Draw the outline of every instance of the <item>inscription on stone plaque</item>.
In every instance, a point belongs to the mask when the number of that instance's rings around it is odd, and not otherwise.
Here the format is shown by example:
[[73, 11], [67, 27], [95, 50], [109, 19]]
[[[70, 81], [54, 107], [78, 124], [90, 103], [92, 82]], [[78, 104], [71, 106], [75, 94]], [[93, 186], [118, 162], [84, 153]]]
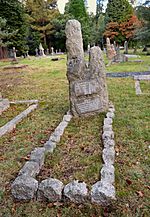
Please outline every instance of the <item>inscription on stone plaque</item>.
[[78, 96], [90, 95], [96, 93], [97, 93], [97, 92], [99, 89], [99, 85], [98, 81], [97, 81], [93, 79], [93, 80], [89, 81], [85, 81], [76, 83], [75, 82], [74, 87], [75, 94], [78, 98]]
[[83, 114], [91, 112], [95, 112], [99, 110], [100, 110], [101, 106], [101, 102], [98, 96], [97, 98], [93, 99], [86, 99], [82, 102], [80, 103], [76, 103], [76, 108], [79, 114]]

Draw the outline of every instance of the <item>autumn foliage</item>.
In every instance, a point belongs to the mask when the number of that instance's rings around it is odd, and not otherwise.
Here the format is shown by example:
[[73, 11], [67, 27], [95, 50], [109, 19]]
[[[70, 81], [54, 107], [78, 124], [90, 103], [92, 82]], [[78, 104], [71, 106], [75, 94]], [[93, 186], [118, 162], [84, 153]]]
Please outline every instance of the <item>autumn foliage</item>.
[[140, 22], [137, 17], [138, 16], [132, 15], [130, 19], [128, 21], [120, 23], [116, 22], [111, 22], [106, 25], [106, 29], [104, 33], [105, 38], [106, 37], [109, 37], [110, 39], [118, 41], [118, 42], [132, 39], [134, 37], [135, 33], [136, 30], [142, 26], [141, 20]]

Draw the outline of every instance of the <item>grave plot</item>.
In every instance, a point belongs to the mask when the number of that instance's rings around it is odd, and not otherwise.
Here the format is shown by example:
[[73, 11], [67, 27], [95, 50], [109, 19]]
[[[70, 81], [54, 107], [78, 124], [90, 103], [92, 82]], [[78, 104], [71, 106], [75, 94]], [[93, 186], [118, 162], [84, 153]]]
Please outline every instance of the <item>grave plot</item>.
[[[112, 200], [115, 200], [114, 175], [114, 159], [115, 155], [114, 144], [115, 146], [114, 137], [114, 133], [112, 129], [112, 124], [114, 116], [114, 107], [111, 105], [107, 114], [103, 122], [103, 128], [102, 139], [104, 147], [102, 152], [103, 164], [101, 171], [100, 171], [100, 147], [97, 146], [98, 141], [94, 141], [93, 134], [88, 132], [89, 129], [82, 129], [81, 119], [78, 124], [80, 125], [82, 134], [77, 136], [78, 143], [72, 139], [69, 134], [69, 139], [73, 140], [71, 144], [70, 143], [64, 146], [64, 148], [60, 147], [62, 154], [56, 152], [56, 158], [59, 158], [59, 162], [55, 162], [53, 158], [48, 167], [49, 169], [43, 168], [45, 156], [48, 153], [52, 153], [60, 141], [60, 139], [64, 131], [73, 116], [69, 114], [64, 116], [62, 122], [58, 126], [44, 145], [44, 147], [37, 148], [32, 151], [29, 159], [20, 171], [17, 177], [10, 188], [15, 199], [20, 200], [25, 200], [36, 199], [40, 201], [47, 200], [51, 202], [63, 201], [67, 201], [69, 200], [75, 203], [85, 203], [89, 201], [105, 205], [110, 204]], [[96, 144], [85, 145], [80, 143], [81, 138], [83, 138], [82, 143], [85, 140], [84, 135], [88, 134], [87, 139], [90, 135], [90, 141]], [[66, 185], [56, 177], [60, 177], [59, 173], [65, 176], [64, 178], [67, 182], [67, 174], [69, 179], [73, 178], [73, 180]], [[85, 183], [85, 179], [84, 172], [86, 172], [91, 183], [96, 182], [91, 188]], [[67, 161], [66, 168], [70, 170], [63, 171], [64, 161]], [[41, 182], [39, 182], [35, 179], [38, 174]], [[52, 164], [55, 166], [56, 176], [53, 171]], [[96, 126], [95, 121], [93, 121], [93, 128]], [[96, 175], [97, 177], [94, 181], [93, 176]], [[48, 179], [42, 180], [44, 176]], [[96, 115], [95, 120], [97, 121], [98, 117]], [[81, 178], [83, 180], [77, 180], [77, 178]], [[98, 178], [101, 173], [101, 179]], [[88, 119], [89, 123], [92, 119]], [[98, 146], [102, 147], [102, 143]], [[68, 152], [68, 148], [72, 150]], [[82, 157], [80, 161], [78, 157]], [[99, 130], [94, 133], [99, 133]], [[77, 172], [73, 173], [75, 169]], [[42, 172], [40, 173], [41, 168], [42, 168]], [[76, 158], [73, 161], [72, 158]], [[76, 148], [73, 147], [74, 144]], [[77, 168], [74, 164], [78, 166]]]
[[[89, 201], [95, 203], [106, 205], [110, 204], [112, 200], [115, 200], [114, 175], [114, 158], [115, 154], [114, 145], [114, 133], [112, 127], [115, 109], [111, 103], [109, 106], [106, 79], [106, 74], [102, 54], [99, 47], [93, 47], [90, 51], [90, 57], [89, 68], [87, 68], [84, 59], [83, 47], [80, 22], [73, 20], [69, 20], [66, 26], [67, 46], [68, 51], [67, 74], [69, 82], [70, 104], [70, 112], [64, 115], [63, 119], [50, 136], [49, 140], [42, 147], [34, 149], [29, 159], [20, 171], [18, 176], [12, 184], [11, 189], [14, 198], [18, 200], [28, 200], [33, 199], [42, 200], [48, 200], [52, 202], [59, 201], [71, 201], [77, 203], [85, 203]], [[68, 125], [72, 118], [72, 114], [76, 118], [64, 136], [65, 144], [62, 145], [56, 154], [57, 163], [56, 164], [54, 158], [49, 162], [55, 166], [53, 166], [46, 162], [46, 166], [42, 168], [44, 164], [45, 155], [49, 153], [55, 153], [54, 150], [59, 143], [65, 129]], [[79, 129], [78, 135], [74, 135], [73, 130], [73, 126]], [[102, 167], [100, 157], [102, 155], [104, 164]], [[45, 176], [44, 172], [48, 173], [46, 179], [42, 180], [43, 176]], [[98, 142], [95, 138], [94, 133], [99, 136]], [[89, 181], [92, 186], [87, 185], [85, 181]], [[105, 119], [102, 114], [102, 113], [107, 112]], [[99, 146], [102, 147], [102, 142], [104, 146], [103, 152]], [[53, 173], [53, 168], [56, 173], [57, 178]], [[60, 174], [57, 173], [60, 167], [61, 169]], [[62, 176], [63, 174], [64, 176], [63, 180], [59, 180]], [[69, 134], [69, 140], [65, 141]], [[85, 123], [83, 129], [81, 124]], [[47, 170], [48, 166], [52, 169]], [[63, 165], [66, 165], [64, 171]], [[74, 167], [77, 172], [74, 173]], [[100, 120], [100, 124], [96, 122]], [[40, 173], [41, 167], [43, 171]], [[97, 178], [101, 175], [101, 179]], [[98, 118], [98, 113], [101, 118]], [[39, 182], [37, 180], [37, 174], [38, 178]]]

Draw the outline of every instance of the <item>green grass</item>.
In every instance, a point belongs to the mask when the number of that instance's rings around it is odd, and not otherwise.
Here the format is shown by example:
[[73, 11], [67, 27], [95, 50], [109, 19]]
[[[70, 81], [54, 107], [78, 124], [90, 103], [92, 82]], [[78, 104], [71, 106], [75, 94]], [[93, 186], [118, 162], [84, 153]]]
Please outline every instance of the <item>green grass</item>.
[[[34, 201], [27, 203], [17, 203], [12, 200], [10, 189], [10, 185], [25, 162], [25, 157], [36, 147], [43, 146], [43, 144], [49, 137], [61, 120], [63, 116], [69, 109], [68, 90], [68, 82], [66, 78], [66, 58], [57, 62], [52, 62], [49, 58], [39, 59], [34, 58], [29, 60], [24, 59], [19, 63], [24, 64], [28, 64], [28, 68], [20, 70], [3, 70], [3, 63], [0, 62], [0, 88], [3, 96], [11, 100], [32, 99], [36, 99], [40, 100], [39, 107], [20, 123], [14, 131], [0, 139], [0, 179], [1, 217], [21, 216], [34, 217], [48, 216], [55, 217], [59, 216], [64, 217], [91, 217], [95, 216], [124, 217], [145, 217], [149, 216], [150, 193], [149, 186], [149, 181], [150, 173], [149, 169], [150, 161], [150, 155], [148, 157], [150, 136], [149, 132], [150, 120], [150, 115], [149, 108], [150, 100], [149, 95], [136, 96], [133, 78], [107, 78], [108, 87], [110, 100], [114, 103], [116, 110], [116, 116], [114, 120], [114, 128], [116, 144], [116, 151], [120, 155], [116, 156], [115, 165], [117, 200], [111, 207], [105, 208], [95, 205], [88, 204], [84, 205], [39, 203]], [[99, 171], [102, 164], [101, 156], [102, 145], [100, 139], [100, 135], [104, 113], [94, 117], [78, 119], [74, 118], [71, 121], [64, 134], [53, 155], [47, 155], [45, 164], [41, 172], [38, 177], [39, 180], [52, 176], [61, 180], [66, 183], [75, 178], [81, 180], [85, 180], [90, 187], [99, 177]], [[112, 71], [140, 71], [140, 63], [123, 63], [110, 66], [107, 70]], [[1, 126], [16, 115], [26, 108], [26, 106], [11, 106], [12, 107], [0, 117], [0, 126]], [[149, 92], [149, 83], [145, 81], [141, 81], [141, 87], [144, 93]], [[149, 66], [148, 57], [140, 56], [144, 61], [145, 67]], [[147, 70], [141, 64], [141, 71]], [[130, 185], [128, 183], [129, 179]]]

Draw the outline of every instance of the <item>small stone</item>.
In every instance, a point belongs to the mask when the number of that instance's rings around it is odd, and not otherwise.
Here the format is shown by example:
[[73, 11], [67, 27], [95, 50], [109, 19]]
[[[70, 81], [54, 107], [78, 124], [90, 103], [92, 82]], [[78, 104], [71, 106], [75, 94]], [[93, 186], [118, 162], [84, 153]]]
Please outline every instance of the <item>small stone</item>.
[[105, 118], [104, 121], [104, 125], [112, 125], [112, 121], [113, 123], [112, 118]]
[[104, 125], [103, 128], [103, 132], [106, 131], [112, 131], [112, 125]]
[[114, 164], [115, 158], [115, 151], [113, 147], [109, 147], [111, 148], [104, 148], [103, 151], [102, 156], [103, 160], [106, 165], [111, 164], [111, 165]]
[[104, 164], [101, 170], [101, 180], [102, 182], [106, 182], [110, 184], [113, 184], [115, 180], [114, 170], [114, 166], [112, 165], [106, 165]]
[[113, 200], [115, 200], [115, 190], [114, 186], [105, 182], [102, 182], [100, 181], [96, 183], [92, 186], [91, 195], [91, 199], [93, 203], [97, 203], [101, 205], [107, 206], [112, 203], [110, 202]]
[[107, 118], [114, 118], [115, 116], [114, 112], [108, 112], [106, 115]]
[[42, 165], [43, 166], [45, 158], [45, 148], [35, 148], [33, 152], [32, 150], [30, 157], [30, 161], [33, 161], [38, 163], [41, 169]]
[[104, 131], [102, 135], [102, 138], [103, 140], [114, 139], [114, 133], [111, 129], [111, 131]]
[[70, 122], [71, 118], [72, 120], [72, 115], [67, 114], [69, 115], [64, 115], [63, 120], [63, 121]]
[[18, 200], [29, 200], [34, 198], [36, 194], [38, 187], [38, 181], [31, 177], [24, 175], [20, 176], [18, 176], [13, 183], [11, 187], [11, 191], [14, 198]]
[[38, 200], [47, 199], [51, 202], [53, 202], [60, 201], [62, 198], [62, 191], [64, 186], [62, 182], [56, 179], [50, 178], [45, 180], [44, 180], [40, 183], [38, 191]]
[[77, 203], [83, 203], [87, 201], [88, 197], [88, 190], [85, 183], [83, 182], [79, 182], [78, 180], [74, 180], [74, 181], [66, 185], [64, 189], [64, 196], [70, 199], [72, 202]]
[[103, 142], [104, 148], [115, 147], [115, 141], [112, 139], [106, 139], [108, 140], [103, 140]]
[[39, 174], [40, 169], [39, 164], [39, 163], [32, 161], [27, 161], [21, 170], [20, 169], [19, 176], [22, 175], [26, 175], [32, 177], [34, 177]]
[[56, 147], [56, 142], [48, 141], [44, 144], [45, 150], [47, 152], [53, 153], [53, 152]]

